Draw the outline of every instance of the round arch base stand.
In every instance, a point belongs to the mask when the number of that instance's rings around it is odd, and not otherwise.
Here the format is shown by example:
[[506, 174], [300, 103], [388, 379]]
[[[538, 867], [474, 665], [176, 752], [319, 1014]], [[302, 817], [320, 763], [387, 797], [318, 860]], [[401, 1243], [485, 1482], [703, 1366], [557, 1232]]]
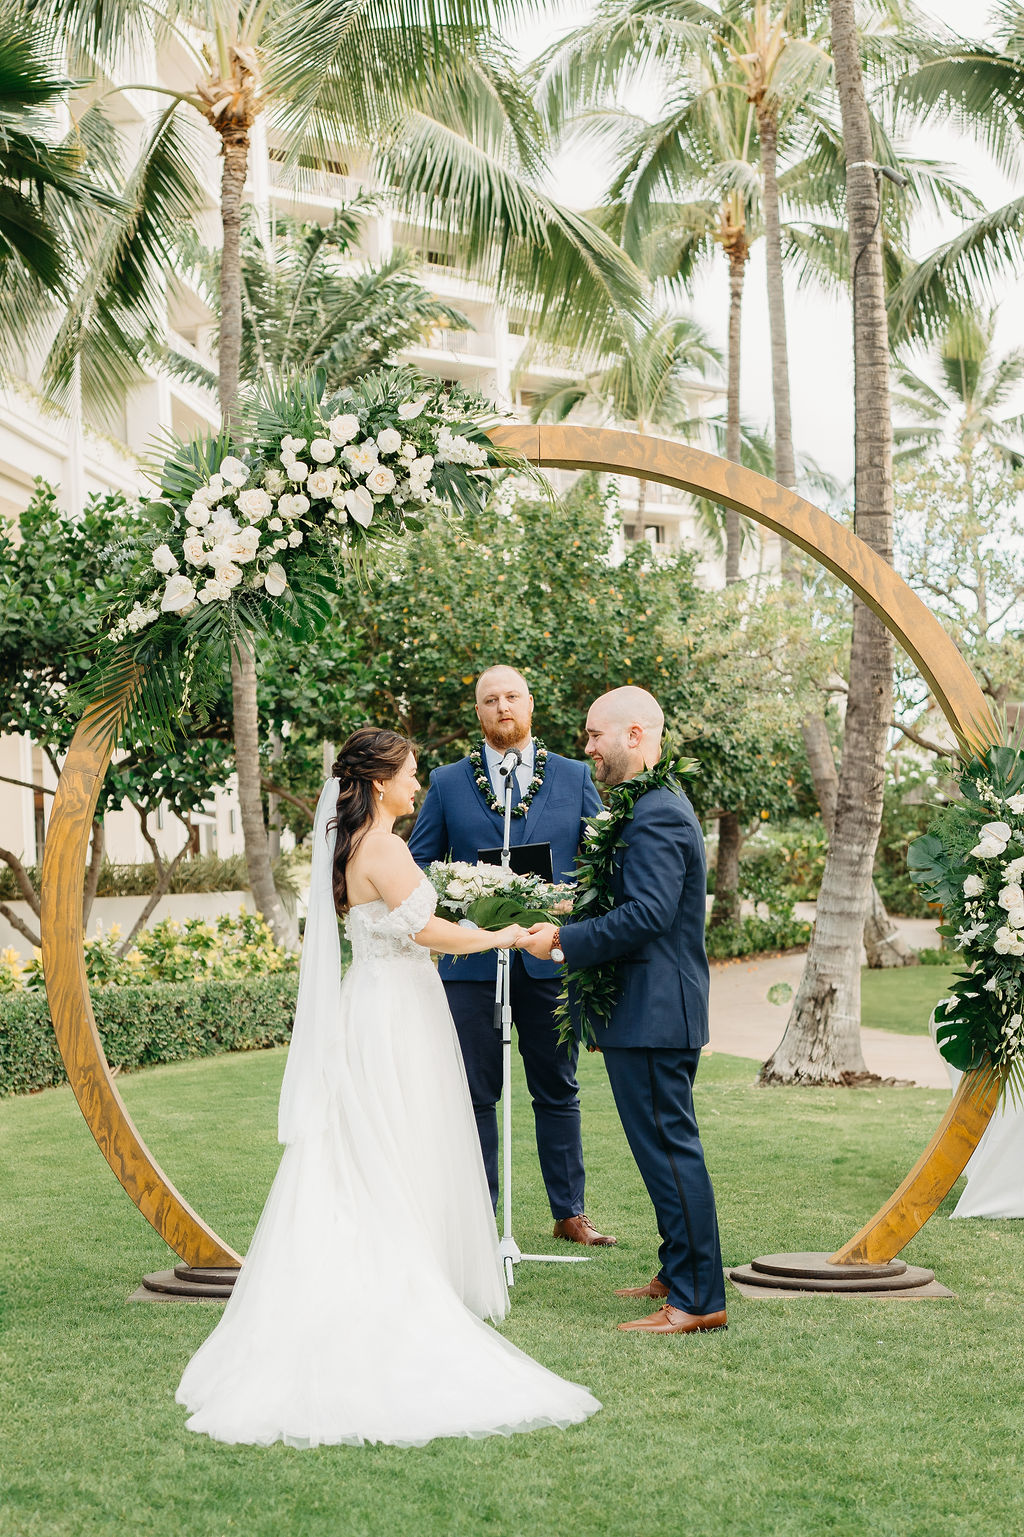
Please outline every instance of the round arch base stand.
[[239, 1273], [239, 1267], [193, 1267], [183, 1262], [171, 1269], [144, 1275], [140, 1286], [128, 1301], [213, 1300], [225, 1300], [230, 1296]]
[[924, 1297], [950, 1297], [954, 1294], [935, 1280], [933, 1271], [895, 1259], [887, 1263], [839, 1264], [823, 1251], [761, 1256], [746, 1265], [732, 1268], [728, 1273], [729, 1279], [744, 1296], [754, 1298], [806, 1295], [873, 1297], [913, 1300]]

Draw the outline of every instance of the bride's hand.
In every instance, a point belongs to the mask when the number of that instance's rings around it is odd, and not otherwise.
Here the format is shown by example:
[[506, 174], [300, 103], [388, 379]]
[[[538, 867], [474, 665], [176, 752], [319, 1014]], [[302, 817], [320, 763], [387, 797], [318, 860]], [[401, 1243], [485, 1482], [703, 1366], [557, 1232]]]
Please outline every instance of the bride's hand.
[[521, 940], [527, 937], [528, 930], [517, 924], [511, 924], [498, 931], [494, 931], [492, 938], [493, 947], [497, 949], [517, 949]]

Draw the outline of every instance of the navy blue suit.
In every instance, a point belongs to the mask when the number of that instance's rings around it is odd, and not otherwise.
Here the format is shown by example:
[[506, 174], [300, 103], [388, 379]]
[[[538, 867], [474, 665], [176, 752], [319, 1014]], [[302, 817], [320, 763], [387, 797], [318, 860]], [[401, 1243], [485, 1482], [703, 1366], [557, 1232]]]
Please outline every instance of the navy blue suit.
[[692, 1086], [702, 1046], [707, 1043], [709, 970], [704, 944], [706, 865], [702, 831], [688, 799], [682, 793], [659, 787], [641, 796], [624, 828], [613, 880], [614, 907], [606, 914], [561, 928], [561, 944], [570, 970], [618, 959], [623, 986], [607, 1025], [595, 1027], [624, 1131], [653, 1203], [661, 1237], [659, 1278], [669, 1287], [669, 1304], [700, 1316], [725, 1308], [724, 1282], [714, 1198], [693, 1109]]
[[[511, 1002], [518, 1043], [533, 1104], [538, 1154], [551, 1209], [556, 1221], [584, 1212], [584, 1182], [575, 1047], [559, 1046], [553, 1017], [560, 990], [559, 967], [518, 952], [511, 957]], [[439, 968], [462, 1049], [493, 1205], [498, 1196], [498, 1132], [496, 1106], [502, 1091], [501, 1039], [493, 1024], [497, 961], [495, 951], [477, 955], [441, 958]], [[468, 758], [432, 771], [428, 791], [409, 841], [410, 852], [421, 867], [443, 858], [476, 863], [478, 850], [502, 845], [504, 819], [485, 801]], [[550, 842], [555, 880], [573, 880], [583, 821], [602, 806], [586, 764], [549, 753], [543, 782], [525, 816], [511, 819], [511, 846], [529, 842]]]

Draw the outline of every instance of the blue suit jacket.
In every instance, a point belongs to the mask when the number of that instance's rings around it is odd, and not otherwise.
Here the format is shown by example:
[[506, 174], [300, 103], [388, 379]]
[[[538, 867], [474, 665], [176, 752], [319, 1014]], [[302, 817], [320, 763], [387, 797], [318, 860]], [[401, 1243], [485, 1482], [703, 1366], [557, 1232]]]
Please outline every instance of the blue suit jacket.
[[709, 969], [704, 943], [706, 900], [706, 859], [701, 828], [687, 796], [664, 787], [648, 791], [637, 801], [631, 821], [625, 822], [613, 880], [614, 907], [609, 913], [561, 928], [561, 943], [568, 967], [575, 970], [618, 958], [623, 986], [607, 1027], [595, 1028], [600, 1047], [699, 1048], [708, 1042]]
[[[410, 852], [421, 867], [444, 858], [475, 863], [480, 849], [500, 846], [503, 838], [503, 816], [491, 810], [477, 784], [468, 758], [432, 771], [429, 787], [409, 841]], [[543, 781], [525, 817], [512, 817], [510, 844], [550, 842], [555, 881], [573, 881], [583, 819], [599, 811], [602, 805], [587, 765], [549, 752]], [[481, 954], [456, 958], [442, 957], [439, 964], [441, 978], [448, 981], [496, 981], [496, 951]], [[521, 955], [529, 975], [554, 978], [560, 971], [553, 963]]]

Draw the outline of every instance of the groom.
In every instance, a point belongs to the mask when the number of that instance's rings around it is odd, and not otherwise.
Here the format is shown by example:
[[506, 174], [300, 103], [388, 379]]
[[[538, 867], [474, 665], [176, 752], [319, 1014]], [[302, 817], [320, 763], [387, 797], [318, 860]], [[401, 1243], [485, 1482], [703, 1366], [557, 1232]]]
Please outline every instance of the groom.
[[[497, 767], [510, 748], [520, 749], [523, 761], [514, 778], [510, 845], [548, 841], [551, 846], [555, 881], [572, 879], [584, 818], [597, 812], [602, 804], [585, 765], [545, 751], [531, 734], [533, 700], [523, 676], [509, 666], [494, 666], [481, 675], [476, 684], [476, 713], [484, 740], [469, 758], [435, 769], [408, 846], [421, 868], [444, 858], [476, 863], [479, 850], [498, 846], [503, 842], [502, 787]], [[518, 1043], [533, 1104], [538, 1155], [555, 1226], [554, 1236], [585, 1245], [610, 1245], [617, 1240], [599, 1233], [585, 1213], [579, 1100], [575, 1072], [578, 1048], [559, 1045], [553, 1016], [560, 992], [559, 969], [549, 960], [515, 953], [511, 956], [511, 1002]], [[493, 1206], [498, 1196], [498, 1132], [496, 1107], [502, 1091], [502, 1044], [493, 1024], [497, 961], [494, 952], [458, 959], [443, 956], [438, 965], [462, 1050]]]
[[[623, 985], [607, 1025], [596, 1027], [620, 1119], [653, 1204], [661, 1237], [659, 1272], [649, 1285], [618, 1292], [618, 1296], [664, 1299], [664, 1305], [651, 1316], [619, 1324], [620, 1329], [660, 1334], [708, 1332], [726, 1327], [725, 1293], [715, 1204], [693, 1108], [692, 1083], [708, 1033], [709, 972], [704, 943], [706, 876], [703, 834], [689, 801], [681, 791], [664, 784], [650, 787], [636, 799], [631, 818], [623, 821], [612, 881], [613, 904], [609, 912], [564, 926], [535, 925], [525, 946], [538, 959], [560, 946], [570, 972], [619, 960]], [[587, 717], [587, 750], [599, 782], [620, 785], [659, 762], [664, 716], [655, 699], [643, 689], [618, 688], [596, 700]]]

